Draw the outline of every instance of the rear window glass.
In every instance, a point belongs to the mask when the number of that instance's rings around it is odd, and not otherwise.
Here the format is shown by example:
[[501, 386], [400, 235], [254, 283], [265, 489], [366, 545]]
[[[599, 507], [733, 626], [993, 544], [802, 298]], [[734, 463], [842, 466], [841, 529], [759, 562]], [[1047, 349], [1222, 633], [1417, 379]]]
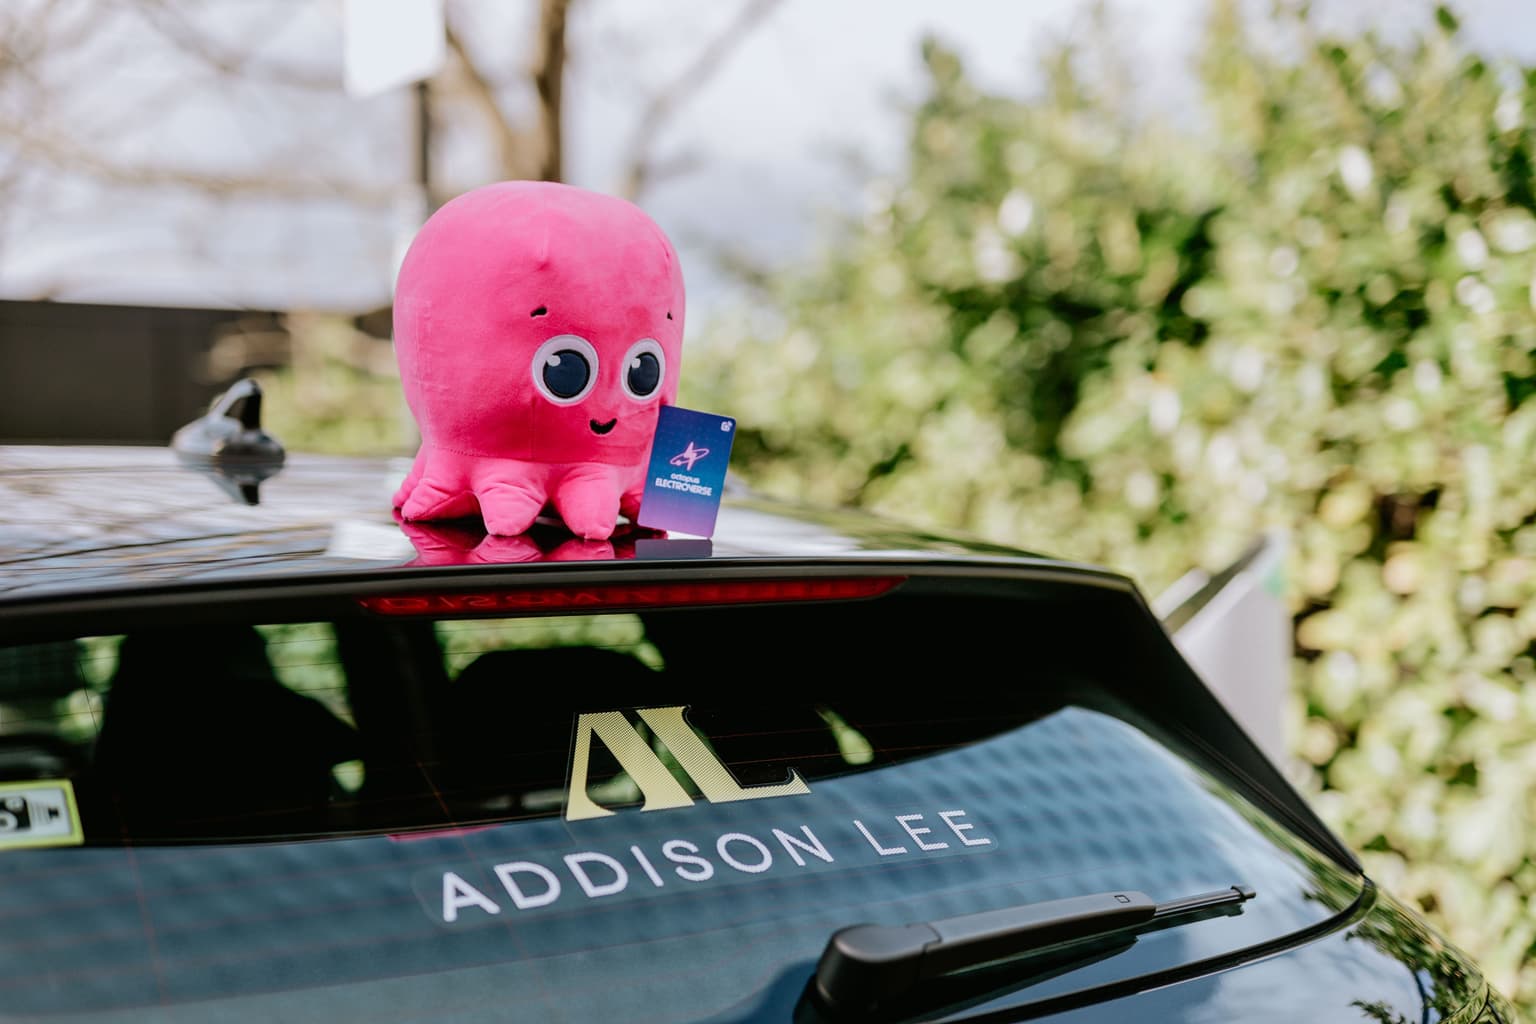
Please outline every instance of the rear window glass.
[[[1027, 902], [1135, 887], [1164, 900], [1244, 883], [1262, 895], [1240, 913], [1145, 937], [1143, 956], [1168, 960], [1237, 948], [1316, 923], [1340, 900], [1336, 867], [1262, 814], [1230, 780], [1174, 751], [1112, 698], [1139, 666], [1072, 653], [1073, 638], [1036, 609], [887, 599], [872, 604], [459, 620], [348, 618], [327, 622], [166, 627], [0, 648], [0, 812], [0, 876], [10, 897], [0, 909], [0, 1013], [201, 1020], [215, 1001], [222, 1019], [490, 1019], [511, 998], [534, 1020], [695, 1020], [780, 1012], [795, 1002], [829, 934], [845, 924], [925, 921]], [[980, 631], [1000, 610], [1016, 628]]]

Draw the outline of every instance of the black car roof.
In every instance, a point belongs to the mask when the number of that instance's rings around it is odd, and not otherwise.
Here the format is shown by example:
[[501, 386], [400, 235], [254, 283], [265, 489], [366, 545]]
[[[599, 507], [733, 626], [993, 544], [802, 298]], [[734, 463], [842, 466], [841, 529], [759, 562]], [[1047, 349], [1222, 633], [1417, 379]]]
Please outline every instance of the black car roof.
[[497, 564], [506, 572], [510, 562], [574, 564], [629, 559], [685, 559], [720, 564], [743, 559], [793, 561], [887, 560], [956, 563], [990, 562], [1117, 578], [1113, 573], [958, 536], [928, 533], [857, 512], [806, 508], [728, 489], [714, 536], [709, 542], [622, 529], [611, 544], [584, 544], [555, 524], [537, 526], [515, 551], [486, 538], [476, 522], [401, 527], [391, 511], [391, 494], [408, 467], [401, 460], [292, 454], [280, 471], [260, 484], [257, 505], [241, 502], [235, 485], [182, 463], [171, 449], [136, 447], [0, 446], [0, 604], [76, 594], [189, 583], [327, 579], [377, 573], [398, 576], [416, 571], [451, 572], [453, 565]]

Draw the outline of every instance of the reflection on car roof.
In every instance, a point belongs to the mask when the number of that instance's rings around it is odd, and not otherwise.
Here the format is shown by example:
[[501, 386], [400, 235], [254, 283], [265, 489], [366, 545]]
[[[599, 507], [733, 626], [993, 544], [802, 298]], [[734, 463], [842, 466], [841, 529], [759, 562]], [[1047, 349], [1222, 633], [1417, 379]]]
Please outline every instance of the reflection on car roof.
[[920, 532], [858, 513], [807, 509], [728, 490], [714, 537], [705, 542], [622, 526], [611, 542], [583, 542], [551, 523], [516, 538], [487, 537], [477, 520], [440, 524], [399, 524], [390, 510], [390, 497], [408, 465], [400, 460], [296, 455], [282, 471], [261, 484], [259, 505], [244, 505], [206, 475], [180, 464], [167, 448], [0, 446], [0, 506], [8, 510], [0, 528], [0, 601], [166, 583], [285, 577], [299, 578], [423, 566], [595, 561], [634, 558], [920, 558], [926, 561], [982, 558], [1057, 562], [972, 539]]

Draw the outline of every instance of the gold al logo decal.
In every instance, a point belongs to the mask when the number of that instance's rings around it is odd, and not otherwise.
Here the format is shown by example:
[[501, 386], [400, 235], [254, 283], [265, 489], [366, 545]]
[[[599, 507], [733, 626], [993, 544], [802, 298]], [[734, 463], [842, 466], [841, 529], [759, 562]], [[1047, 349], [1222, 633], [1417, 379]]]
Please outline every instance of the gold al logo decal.
[[[567, 820], [581, 820], [608, 816], [614, 813], [593, 801], [587, 792], [590, 754], [594, 736], [604, 743], [644, 797], [642, 812], [690, 806], [695, 802], [655, 751], [621, 711], [579, 714], [576, 721], [565, 813]], [[684, 718], [685, 706], [638, 708], [635, 712], [661, 742], [707, 800], [715, 803], [809, 794], [809, 787], [793, 768], [787, 782], [743, 787]]]

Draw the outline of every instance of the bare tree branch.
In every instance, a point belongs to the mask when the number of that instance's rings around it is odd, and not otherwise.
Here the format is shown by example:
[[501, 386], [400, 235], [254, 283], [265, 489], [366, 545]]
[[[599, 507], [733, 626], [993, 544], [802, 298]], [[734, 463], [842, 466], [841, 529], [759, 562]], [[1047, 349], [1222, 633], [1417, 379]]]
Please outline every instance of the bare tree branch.
[[524, 178], [530, 170], [528, 154], [529, 142], [525, 134], [514, 128], [502, 110], [495, 86], [469, 51], [461, 35], [450, 21], [446, 29], [447, 45], [457, 59], [466, 81], [470, 99], [483, 114], [495, 143], [501, 175], [507, 178]]
[[560, 181], [563, 173], [563, 122], [562, 99], [564, 68], [566, 53], [566, 23], [570, 0], [541, 0], [539, 25], [531, 73], [539, 101], [538, 135], [542, 144], [537, 177], [542, 180]]
[[361, 205], [386, 206], [395, 200], [398, 191], [392, 188], [365, 185], [343, 180], [293, 177], [280, 171], [258, 174], [216, 174], [160, 165], [136, 165], [115, 163], [70, 142], [38, 133], [27, 123], [0, 119], [0, 134], [7, 137], [31, 158], [49, 163], [61, 170], [78, 173], [109, 184], [148, 188], [191, 188], [216, 196], [251, 194], [267, 197], [305, 200], [340, 199]]
[[719, 68], [732, 51], [748, 37], [752, 31], [782, 0], [746, 0], [733, 19], [699, 51], [692, 62], [670, 82], [653, 95], [640, 116], [629, 146], [625, 172], [622, 178], [621, 194], [634, 200], [662, 169], [652, 152], [655, 140], [667, 121], [683, 103], [690, 99]]
[[181, 50], [203, 60], [223, 76], [261, 80], [291, 87], [335, 93], [342, 88], [341, 76], [290, 66], [282, 66], [255, 60], [253, 53], [232, 50], [223, 46], [201, 31], [187, 15], [185, 6], [179, 7], [164, 0], [141, 0], [134, 7], [149, 25]]
[[100, 26], [100, 13], [56, 0], [46, 0], [40, 5], [26, 9], [8, 10], [0, 34], [0, 49], [17, 61], [32, 60], [54, 50], [78, 46], [97, 33]]
[[563, 121], [562, 100], [566, 47], [567, 13], [572, 0], [540, 0], [539, 20], [528, 74], [538, 99], [537, 120], [531, 130], [521, 130], [510, 121], [502, 109], [496, 84], [470, 51], [462, 34], [450, 23], [447, 28], [447, 42], [465, 76], [470, 99], [487, 120], [497, 151], [501, 177], [561, 180], [563, 168]]
[[773, 297], [773, 284], [775, 276], [771, 269], [740, 246], [729, 243], [717, 243], [701, 238], [698, 243], [709, 250], [713, 264], [737, 282], [762, 297]]
[[706, 163], [706, 158], [697, 148], [689, 147], [653, 160], [648, 166], [646, 181], [658, 181], [692, 172]]

